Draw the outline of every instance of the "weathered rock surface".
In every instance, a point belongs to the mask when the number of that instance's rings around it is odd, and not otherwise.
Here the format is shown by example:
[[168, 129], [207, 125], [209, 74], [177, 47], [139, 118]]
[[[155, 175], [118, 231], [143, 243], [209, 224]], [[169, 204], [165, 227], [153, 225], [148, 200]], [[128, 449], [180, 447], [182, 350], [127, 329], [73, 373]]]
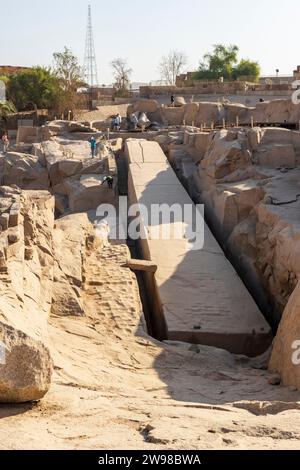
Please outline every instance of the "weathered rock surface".
[[146, 114], [150, 113], [154, 113], [158, 111], [159, 107], [159, 103], [155, 100], [140, 99], [128, 107], [127, 111], [127, 115], [129, 116], [133, 113], [138, 112], [146, 113]]
[[[128, 115], [133, 112], [146, 112], [151, 120], [155, 120], [170, 125], [179, 125], [185, 120], [186, 124], [190, 125], [194, 122], [198, 126], [206, 124], [209, 128], [212, 122], [216, 125], [222, 124], [223, 120], [232, 125], [237, 124], [237, 118], [239, 125], [250, 124], [251, 120], [258, 124], [298, 124], [300, 117], [300, 105], [294, 105], [290, 99], [284, 100], [275, 100], [267, 102], [258, 103], [256, 107], [249, 107], [235, 103], [205, 102], [184, 104], [180, 99], [180, 106], [174, 109], [162, 106], [161, 108], [156, 100], [139, 100], [128, 108]], [[155, 113], [156, 119], [153, 119]]]
[[[15, 204], [25, 196], [16, 187], [0, 188], [1, 226], [5, 227], [0, 236], [3, 247], [0, 258], [0, 340], [4, 339], [10, 347], [9, 368], [0, 364], [0, 399], [16, 402], [39, 399], [49, 388], [49, 350], [47, 346], [47, 323], [44, 318], [51, 307], [52, 313], [48, 326], [55, 369], [50, 394], [37, 406], [1, 406], [0, 449], [50, 449], [135, 448], [154, 450], [199, 448], [199, 440], [203, 448], [238, 449], [297, 449], [299, 445], [299, 393], [285, 387], [268, 385], [273, 379], [278, 383], [278, 376], [270, 377], [262, 369], [267, 362], [266, 357], [250, 361], [243, 357], [236, 358], [223, 350], [177, 342], [159, 343], [146, 335], [136, 278], [125, 266], [129, 256], [127, 245], [109, 245], [103, 248], [83, 214], [72, 215], [59, 220], [52, 232], [54, 202], [49, 194], [29, 194], [29, 200], [34, 204], [19, 214]], [[14, 230], [25, 215], [29, 214], [26, 220], [26, 229]], [[25, 250], [22, 243], [23, 231], [26, 235]], [[61, 282], [66, 295], [58, 288]], [[281, 201], [276, 191], [276, 200]]]
[[35, 190], [40, 190], [49, 189], [50, 184], [47, 170], [42, 165], [39, 160], [39, 158], [32, 155], [23, 154], [15, 152], [8, 152], [4, 157], [0, 157], [0, 166], [1, 184], [5, 186], [17, 185], [20, 189]]
[[2, 227], [0, 238], [0, 339], [2, 347], [2, 359], [0, 366], [0, 402], [18, 402], [35, 401], [41, 399], [49, 389], [51, 381], [52, 369], [52, 362], [49, 351], [47, 335], [47, 323], [51, 305], [53, 271], [52, 234], [54, 223], [54, 200], [48, 192], [36, 192], [26, 191], [12, 196], [2, 188], [7, 205], [2, 214], [2, 222], [5, 214], [8, 214], [8, 227]]
[[51, 189], [56, 199], [56, 204], [57, 214], [64, 215], [69, 211], [74, 212], [79, 212], [91, 210], [95, 210], [102, 203], [112, 203], [115, 199], [115, 192], [108, 189], [107, 185], [102, 186], [105, 177], [109, 175], [114, 177], [116, 184], [117, 178], [117, 171], [115, 159], [113, 152], [118, 150], [120, 143], [118, 140], [109, 144], [99, 142], [99, 155], [102, 157], [91, 158], [90, 153], [90, 147], [88, 141], [69, 140], [58, 138], [53, 139], [34, 146], [34, 150], [38, 159], [46, 167], [45, 171], [49, 176]]
[[175, 99], [175, 107], [181, 107], [186, 105], [186, 101], [184, 97], [176, 96]]
[[248, 149], [243, 145], [244, 143], [243, 135], [236, 135], [237, 139], [233, 140], [227, 138], [231, 135], [225, 130], [212, 135], [212, 140], [206, 155], [201, 163], [201, 167], [208, 176], [217, 180], [225, 177], [237, 170], [244, 170], [251, 164], [251, 155]]
[[82, 213], [68, 216], [62, 218], [56, 222], [54, 233], [54, 276], [53, 293], [51, 311], [53, 315], [79, 317], [85, 315], [82, 296], [85, 274], [87, 251], [93, 247], [98, 248], [101, 244], [101, 240], [96, 237], [95, 231], [86, 214]]
[[[51, 314], [57, 317], [80, 317], [85, 315], [83, 296], [86, 273], [87, 253], [102, 248], [105, 243], [97, 235], [86, 214], [77, 214], [62, 218], [54, 224], [54, 199], [47, 191], [22, 191], [18, 189], [1, 187], [0, 222], [1, 226], [0, 241], [0, 402], [15, 403], [40, 400], [50, 388], [52, 375], [52, 360], [49, 349], [48, 330], [48, 321]], [[92, 204], [89, 198], [86, 211]]]
[[52, 361], [49, 350], [42, 341], [38, 341], [23, 332], [3, 323], [0, 320], [0, 343], [2, 351], [0, 361], [0, 403], [21, 403], [33, 401], [37, 401], [43, 398], [50, 388], [52, 372]]
[[270, 371], [279, 373], [282, 379], [284, 385], [295, 386], [300, 390], [300, 306], [300, 284], [299, 282], [291, 296], [286, 307], [275, 339], [269, 367]]
[[74, 176], [66, 179], [60, 184], [53, 188], [54, 193], [59, 195], [68, 197], [68, 206], [72, 212], [83, 212], [91, 210], [96, 210], [100, 204], [114, 204], [116, 200], [116, 195], [114, 189], [109, 189], [107, 185], [104, 181], [105, 175], [91, 174], [90, 175]]
[[[285, 320], [280, 323], [284, 312], [283, 319], [292, 316], [296, 297], [293, 293], [300, 279], [300, 234], [299, 215], [300, 193], [299, 140], [300, 132], [274, 128], [255, 128], [247, 130], [236, 129], [206, 133], [207, 144], [205, 153], [205, 139], [200, 132], [187, 130], [185, 134], [185, 146], [169, 146], [169, 155], [182, 179], [186, 178], [186, 166], [195, 161], [193, 179], [189, 179], [189, 190], [205, 204], [206, 216], [221, 242], [230, 254], [255, 299], [274, 327], [281, 323], [276, 342], [276, 359], [277, 367], [271, 370], [284, 370], [278, 366], [280, 357], [278, 344], [282, 343], [289, 348], [281, 337], [285, 337], [290, 330], [288, 325], [283, 332]], [[295, 387], [295, 381], [290, 381], [287, 374], [284, 382]], [[282, 350], [287, 358], [288, 349]], [[269, 158], [260, 158], [262, 154]], [[200, 143], [198, 151], [197, 138]]]
[[63, 135], [69, 133], [75, 133], [79, 132], [86, 133], [94, 132], [96, 130], [85, 123], [81, 123], [76, 121], [71, 121], [57, 120], [51, 122], [46, 126], [45, 127], [54, 135]]

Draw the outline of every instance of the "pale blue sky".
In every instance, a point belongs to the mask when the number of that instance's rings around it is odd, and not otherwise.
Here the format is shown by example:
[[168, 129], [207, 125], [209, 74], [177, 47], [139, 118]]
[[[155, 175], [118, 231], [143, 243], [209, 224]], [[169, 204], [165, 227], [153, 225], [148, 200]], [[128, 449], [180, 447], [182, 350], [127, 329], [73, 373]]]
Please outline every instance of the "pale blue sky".
[[0, 0], [1, 13], [0, 34], [0, 64], [21, 65], [51, 65], [53, 51], [62, 50], [65, 44], [83, 61], [87, 16], [87, 5], [91, 2], [93, 13], [93, 24], [100, 83], [111, 83], [110, 61], [117, 57], [127, 58], [134, 71], [132, 81], [148, 81], [160, 78], [157, 69], [160, 57], [171, 49], [183, 50], [189, 58], [189, 69], [195, 68], [203, 54], [215, 43], [236, 44], [240, 47], [240, 56], [258, 60], [264, 74], [273, 74], [278, 67], [281, 73], [291, 73], [300, 62], [299, 22], [300, 14], [300, 0], [256, 0], [249, 2], [238, 0], [161, 0], [144, 1], [140, 0], [53, 0], [49, 1], [43, 0]]

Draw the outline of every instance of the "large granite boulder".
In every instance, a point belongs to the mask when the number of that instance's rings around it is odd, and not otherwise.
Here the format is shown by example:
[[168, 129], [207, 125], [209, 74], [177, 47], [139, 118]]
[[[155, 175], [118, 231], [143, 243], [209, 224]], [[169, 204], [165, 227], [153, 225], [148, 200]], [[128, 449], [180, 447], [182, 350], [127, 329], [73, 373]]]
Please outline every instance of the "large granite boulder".
[[83, 212], [91, 210], [96, 210], [100, 204], [115, 204], [116, 198], [116, 194], [114, 189], [109, 189], [107, 184], [104, 183], [105, 175], [93, 174], [88, 174], [86, 175], [78, 175], [67, 178], [60, 184], [53, 188], [54, 193], [60, 195], [68, 197], [68, 202], [70, 210], [75, 213], [79, 212]]
[[238, 120], [238, 124], [240, 125], [249, 123], [251, 119], [251, 108], [249, 108], [241, 104], [233, 103], [229, 103], [227, 104], [223, 104], [223, 107], [225, 111], [224, 119], [225, 118], [227, 124], [237, 124], [237, 118]]
[[251, 154], [245, 145], [245, 140], [243, 134], [236, 133], [233, 137], [229, 131], [223, 130], [210, 135], [210, 144], [206, 154], [201, 163], [201, 168], [206, 171], [208, 176], [217, 180], [225, 177], [238, 170], [246, 169], [251, 163]]
[[82, 122], [71, 121], [58, 120], [48, 123], [45, 127], [54, 135], [63, 135], [69, 133], [76, 133], [80, 132], [85, 133], [90, 133], [95, 131], [96, 130], [91, 127], [90, 128], [90, 123], [85, 122], [81, 123]]
[[0, 165], [1, 185], [6, 186], [17, 185], [19, 188], [27, 190], [40, 190], [49, 189], [50, 184], [47, 170], [41, 163], [38, 157], [31, 155], [14, 152], [7, 152], [4, 157], [0, 158]]
[[184, 110], [184, 119], [186, 124], [188, 125], [192, 125], [193, 121], [195, 124], [196, 120], [197, 114], [199, 110], [199, 103], [192, 102], [194, 103], [189, 103], [185, 105]]
[[272, 354], [269, 366], [271, 372], [279, 373], [284, 385], [296, 387], [300, 390], [300, 284], [299, 282], [286, 307], [274, 342]]
[[147, 113], [154, 113], [158, 111], [159, 109], [159, 104], [156, 100], [144, 99], [140, 99], [128, 107], [127, 114], [129, 116], [133, 113], [137, 112], [149, 114]]
[[0, 322], [0, 403], [21, 403], [33, 401], [37, 401], [43, 398], [50, 388], [52, 372], [52, 361], [49, 350], [42, 341], [38, 341], [30, 336], [19, 330], [10, 326]]
[[224, 113], [224, 109], [222, 105], [223, 104], [218, 103], [200, 102], [199, 105], [199, 109], [196, 118], [196, 122], [195, 124], [200, 127], [201, 124], [207, 124], [205, 125], [210, 127], [211, 123], [217, 124], [222, 122], [223, 117], [225, 117]]
[[181, 107], [186, 105], [186, 101], [184, 97], [176, 96], [175, 99], [175, 107]]
[[273, 101], [258, 103], [255, 109], [251, 111], [255, 122], [258, 123], [298, 123], [300, 118], [300, 106], [293, 104], [291, 99], [284, 100], [284, 99], [273, 100]]

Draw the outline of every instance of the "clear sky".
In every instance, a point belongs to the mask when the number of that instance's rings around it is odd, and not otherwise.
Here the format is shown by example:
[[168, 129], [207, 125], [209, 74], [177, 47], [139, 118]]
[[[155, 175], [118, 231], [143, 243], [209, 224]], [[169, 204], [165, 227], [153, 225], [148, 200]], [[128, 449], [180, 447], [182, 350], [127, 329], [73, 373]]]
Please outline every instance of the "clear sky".
[[185, 52], [189, 59], [189, 69], [194, 69], [203, 55], [216, 43], [237, 44], [240, 48], [240, 56], [260, 61], [263, 74], [274, 74], [277, 67], [282, 74], [290, 74], [300, 62], [299, 20], [300, 16], [300, 0], [255, 0], [248, 2], [237, 0], [154, 0], [147, 1], [137, 0], [10, 0], [0, 0], [0, 64], [29, 66], [34, 65], [51, 65], [53, 52], [62, 50], [65, 45], [71, 48], [83, 63], [87, 16], [87, 5], [92, 4], [94, 34], [98, 66], [99, 82], [108, 84], [112, 81], [110, 63], [116, 57], [126, 58], [133, 71], [132, 80], [146, 82], [160, 78], [157, 70], [160, 57], [171, 49], [177, 49]]

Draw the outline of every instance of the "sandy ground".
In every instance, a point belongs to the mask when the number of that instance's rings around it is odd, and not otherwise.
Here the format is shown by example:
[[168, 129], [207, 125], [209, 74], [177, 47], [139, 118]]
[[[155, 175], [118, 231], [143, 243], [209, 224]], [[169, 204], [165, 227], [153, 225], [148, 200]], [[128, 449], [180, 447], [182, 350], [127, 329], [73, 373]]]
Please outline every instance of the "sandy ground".
[[269, 373], [260, 369], [261, 361], [235, 357], [224, 351], [200, 346], [161, 344], [148, 337], [145, 331], [135, 276], [122, 266], [127, 256], [126, 246], [106, 247], [101, 253], [95, 252], [91, 257], [86, 275], [85, 300], [86, 318], [51, 318], [50, 330], [55, 366], [54, 382], [50, 393], [38, 404], [0, 407], [0, 449], [149, 449], [300, 449], [300, 394], [284, 387], [268, 385]]
[[121, 105], [101, 106], [98, 110], [90, 111], [83, 112], [77, 116], [77, 120], [86, 121], [104, 121], [119, 113], [122, 117], [126, 117], [127, 111], [129, 105], [127, 104], [123, 104]]

